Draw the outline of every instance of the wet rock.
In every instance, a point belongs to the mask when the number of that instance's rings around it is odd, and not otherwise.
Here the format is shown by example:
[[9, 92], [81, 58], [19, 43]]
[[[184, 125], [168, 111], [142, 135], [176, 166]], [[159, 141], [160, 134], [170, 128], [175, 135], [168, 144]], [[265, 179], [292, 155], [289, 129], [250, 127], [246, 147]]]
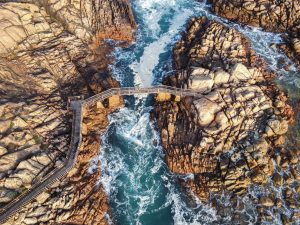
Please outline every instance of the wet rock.
[[288, 56], [292, 59], [300, 66], [300, 38], [297, 33], [298, 32], [299, 34], [299, 28], [298, 31], [294, 33], [290, 34], [290, 35], [287, 39], [286, 37], [286, 42], [287, 42], [286, 46], [278, 46], [281, 48], [286, 52]]

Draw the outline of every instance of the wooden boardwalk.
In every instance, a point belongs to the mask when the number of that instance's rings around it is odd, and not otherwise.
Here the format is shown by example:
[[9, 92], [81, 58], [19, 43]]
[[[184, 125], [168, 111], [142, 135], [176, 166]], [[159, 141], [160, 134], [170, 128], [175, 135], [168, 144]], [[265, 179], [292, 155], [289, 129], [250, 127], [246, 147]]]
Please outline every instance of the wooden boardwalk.
[[58, 181], [68, 173], [74, 166], [76, 162], [80, 147], [82, 137], [81, 133], [82, 121], [82, 116], [83, 108], [90, 106], [113, 96], [119, 96], [149, 94], [168, 93], [176, 96], [187, 97], [185, 96], [201, 97], [202, 93], [198, 92], [195, 90], [183, 89], [166, 86], [153, 86], [155, 87], [141, 88], [134, 87], [114, 88], [110, 89], [93, 96], [84, 100], [75, 101], [71, 102], [71, 107], [73, 111], [72, 131], [71, 138], [70, 149], [64, 162], [62, 165], [60, 165], [51, 172], [44, 177], [37, 183], [33, 185], [30, 189], [16, 197], [13, 201], [9, 203], [0, 209], [0, 223], [4, 223], [9, 217], [18, 212], [21, 208], [39, 195], [39, 194], [48, 189], [57, 181]]

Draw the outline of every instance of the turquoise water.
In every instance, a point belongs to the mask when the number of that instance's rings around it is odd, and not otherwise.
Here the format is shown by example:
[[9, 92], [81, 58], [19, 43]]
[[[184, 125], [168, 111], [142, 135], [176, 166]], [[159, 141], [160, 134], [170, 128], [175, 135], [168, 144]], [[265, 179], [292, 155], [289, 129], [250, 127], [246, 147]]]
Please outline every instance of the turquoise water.
[[[160, 145], [158, 135], [149, 119], [149, 112], [152, 108], [147, 106], [149, 102], [145, 99], [136, 99], [136, 105], [133, 107], [127, 107], [112, 115], [110, 119], [111, 125], [107, 133], [103, 138], [104, 145], [102, 154], [100, 158], [102, 163], [103, 172], [102, 179], [104, 186], [111, 199], [111, 206], [113, 210], [116, 224], [139, 224], [148, 225], [155, 224], [159, 225], [174, 224], [200, 224], [215, 221], [215, 216], [213, 210], [201, 204], [191, 206], [176, 184], [176, 178], [169, 171], [164, 161], [164, 155]], [[135, 101], [131, 99], [129, 102]]]
[[[177, 176], [172, 174], [168, 169], [164, 161], [164, 153], [160, 143], [159, 135], [149, 117], [152, 103], [152, 96], [137, 96], [126, 98], [126, 107], [110, 116], [110, 125], [106, 134], [102, 136], [103, 144], [99, 158], [101, 162], [102, 175], [99, 181], [103, 186], [108, 194], [112, 211], [112, 222], [122, 225], [137, 224], [145, 225], [224, 224], [231, 224], [230, 212], [226, 218], [217, 217], [215, 209], [208, 204], [204, 204], [197, 200], [191, 203], [180, 189], [177, 183]], [[229, 23], [209, 13], [209, 5], [189, 0], [134, 0], [133, 5], [138, 23], [137, 40], [131, 47], [124, 49], [119, 48], [114, 53], [116, 61], [111, 67], [115, 78], [119, 80], [122, 86], [149, 86], [159, 84], [163, 77], [172, 73], [172, 49], [176, 41], [180, 39], [184, 26], [191, 17], [204, 15], [225, 23]], [[250, 38], [253, 42], [256, 50], [267, 59], [273, 69], [279, 70], [277, 63], [283, 56], [274, 50], [269, 48], [270, 43], [281, 41], [280, 36], [232, 24], [229, 25], [234, 26]], [[255, 207], [249, 203], [249, 210], [245, 210], [244, 214], [249, 214], [249, 222], [255, 222]], [[229, 204], [225, 196], [223, 201], [224, 205]], [[290, 85], [298, 85], [293, 78]], [[192, 180], [192, 175], [184, 177]]]

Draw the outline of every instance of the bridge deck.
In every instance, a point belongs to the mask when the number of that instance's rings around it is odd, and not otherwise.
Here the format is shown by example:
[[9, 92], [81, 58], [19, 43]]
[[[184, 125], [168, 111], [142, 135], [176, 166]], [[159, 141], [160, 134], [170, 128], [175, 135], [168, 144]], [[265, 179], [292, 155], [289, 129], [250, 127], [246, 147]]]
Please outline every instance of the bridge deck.
[[94, 104], [99, 101], [102, 101], [106, 99], [115, 95], [120, 96], [130, 95], [145, 94], [150, 94], [167, 93], [183, 97], [188, 96], [201, 97], [202, 93], [198, 92], [195, 90], [183, 89], [166, 86], [153, 86], [155, 87], [141, 88], [131, 87], [117, 88], [113, 88], [105, 91], [86, 99], [72, 102], [71, 106], [73, 110], [72, 132], [71, 137], [70, 149], [66, 158], [64, 164], [60, 165], [51, 172], [37, 183], [33, 185], [30, 189], [16, 197], [14, 200], [3, 207], [0, 212], [0, 223], [3, 223], [10, 217], [15, 213], [16, 213], [25, 205], [44, 191], [48, 189], [57, 181], [58, 181], [68, 173], [72, 169], [76, 162], [80, 147], [81, 141], [82, 114], [83, 108]]

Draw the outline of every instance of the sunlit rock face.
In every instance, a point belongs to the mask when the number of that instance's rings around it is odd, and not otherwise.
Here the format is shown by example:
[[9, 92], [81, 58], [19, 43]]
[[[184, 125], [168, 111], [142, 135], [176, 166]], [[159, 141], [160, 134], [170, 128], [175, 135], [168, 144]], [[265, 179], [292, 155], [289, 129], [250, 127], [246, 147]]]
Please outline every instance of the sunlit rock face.
[[242, 195], [251, 184], [265, 184], [274, 171], [273, 159], [275, 151], [281, 151], [284, 140], [283, 136], [287, 131], [288, 125], [293, 115], [291, 108], [286, 104], [287, 99], [285, 95], [275, 87], [273, 80], [275, 74], [270, 73], [266, 68], [265, 62], [252, 50], [249, 41], [241, 34], [235, 30], [213, 21], [209, 21], [205, 18], [195, 18], [190, 23], [182, 40], [178, 42], [174, 50], [175, 65], [179, 73], [165, 79], [165, 84], [186, 88], [190, 88], [203, 93], [202, 98], [186, 97], [179, 102], [157, 102], [154, 112], [160, 129], [168, 165], [173, 172], [181, 174], [194, 174], [194, 179], [183, 181], [183, 185], [189, 187], [201, 200], [208, 201], [209, 193], [218, 192], [223, 190]]
[[[60, 24], [61, 28], [70, 33], [82, 41], [88, 43], [96, 42], [97, 43], [101, 42], [105, 39], [111, 39], [123, 41], [130, 41], [134, 38], [132, 30], [135, 25], [133, 14], [130, 5], [130, 1], [126, 0], [111, 1], [103, 0], [98, 1], [86, 0], [75, 1], [35, 0], [28, 0], [28, 4], [11, 3], [2, 5], [1, 24], [3, 28], [0, 33], [2, 37], [0, 42], [4, 47], [0, 51], [5, 52], [29, 36], [35, 35], [53, 27], [44, 20], [48, 17]], [[15, 11], [21, 18], [16, 18]], [[51, 31], [57, 34], [57, 29]], [[45, 37], [36, 38], [36, 41]], [[5, 18], [11, 18], [8, 22]], [[35, 23], [31, 23], [33, 19]], [[52, 35], [48, 34], [48, 37]]]
[[[135, 24], [129, 1], [121, 0], [112, 2], [104, 0], [94, 4], [90, 1], [25, 1], [18, 3], [8, 1], [0, 4], [0, 140], [0, 204], [3, 206], [28, 189], [55, 168], [63, 163], [69, 148], [71, 121], [71, 115], [67, 108], [67, 101], [69, 96], [83, 95], [87, 97], [109, 88], [118, 86], [118, 82], [111, 77], [107, 66], [111, 59], [106, 56], [113, 48], [105, 39], [128, 42], [132, 41]], [[19, 215], [6, 223], [11, 224], [20, 224], [23, 219], [25, 224], [58, 223], [74, 219], [85, 224], [105, 224], [105, 215], [108, 209], [105, 195], [102, 189], [95, 189], [96, 175], [89, 181], [87, 169], [89, 164], [87, 160], [82, 157], [77, 166], [81, 172], [73, 173], [60, 184], [58, 184], [27, 207], [20, 211]], [[99, 139], [93, 136], [84, 138], [84, 150], [88, 149], [91, 155], [96, 155], [99, 149]], [[105, 115], [122, 104], [104, 108]], [[95, 220], [98, 210], [102, 211], [100, 220]], [[103, 122], [103, 131], [108, 122], [102, 118], [98, 119]], [[92, 204], [97, 210], [93, 212], [89, 212]], [[89, 213], [95, 213], [91, 217]]]
[[292, 0], [279, 1], [275, 0], [264, 1], [246, 0], [209, 0], [212, 4], [212, 10], [218, 15], [226, 18], [230, 20], [249, 25], [262, 28], [267, 31], [274, 32], [285, 33], [285, 44], [280, 44], [280, 48], [285, 51], [290, 58], [300, 66], [300, 50], [299, 39], [300, 23], [299, 25], [300, 17], [300, 2]]
[[283, 32], [287, 30], [291, 30], [300, 27], [298, 23], [300, 16], [300, 4], [298, 1], [288, 0], [283, 1], [271, 0], [266, 1], [244, 0], [209, 0], [212, 4], [213, 11], [217, 14], [228, 19], [237, 21], [254, 26], [259, 26], [269, 31], [278, 32]]

